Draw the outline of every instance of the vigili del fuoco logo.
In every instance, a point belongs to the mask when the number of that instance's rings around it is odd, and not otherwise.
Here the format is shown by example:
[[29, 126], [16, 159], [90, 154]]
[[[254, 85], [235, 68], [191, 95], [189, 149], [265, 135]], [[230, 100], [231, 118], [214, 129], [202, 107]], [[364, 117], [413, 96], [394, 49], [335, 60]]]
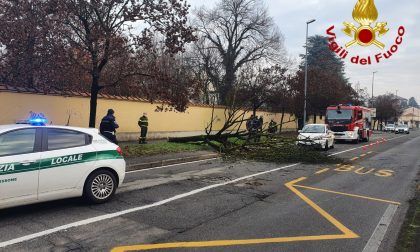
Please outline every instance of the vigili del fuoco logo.
[[397, 52], [399, 47], [402, 43], [405, 32], [405, 28], [401, 25], [395, 35], [396, 37], [393, 45], [383, 52], [373, 55], [365, 57], [362, 57], [358, 55], [349, 56], [348, 48], [359, 45], [364, 47], [375, 46], [383, 50], [387, 47], [383, 42], [381, 42], [380, 37], [389, 33], [389, 28], [387, 28], [387, 22], [376, 22], [378, 18], [378, 11], [373, 0], [358, 0], [353, 10], [352, 14], [353, 18], [357, 23], [356, 25], [351, 22], [344, 22], [344, 27], [342, 31], [344, 34], [351, 38], [345, 45], [344, 47], [339, 45], [336, 40], [336, 35], [334, 32], [334, 25], [328, 28], [326, 32], [327, 32], [329, 44], [329, 48], [339, 56], [344, 59], [350, 58], [350, 63], [364, 65], [370, 65], [373, 63], [379, 63], [383, 60], [391, 58]]

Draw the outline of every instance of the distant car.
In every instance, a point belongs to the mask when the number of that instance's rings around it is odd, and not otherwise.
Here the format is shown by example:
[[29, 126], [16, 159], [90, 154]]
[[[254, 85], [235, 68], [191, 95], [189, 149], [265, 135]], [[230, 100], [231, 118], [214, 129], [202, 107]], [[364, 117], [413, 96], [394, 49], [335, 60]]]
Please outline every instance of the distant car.
[[33, 124], [17, 124], [13, 125], [0, 125], [0, 209], [21, 205], [66, 198], [83, 196], [92, 203], [101, 203], [110, 199], [118, 186], [122, 184], [125, 174], [125, 162], [120, 147], [110, 142], [100, 135], [96, 129]]
[[395, 128], [395, 124], [387, 124], [385, 128], [384, 129], [385, 132], [394, 132], [396, 127]]
[[409, 129], [408, 125], [398, 125], [395, 129], [395, 134], [403, 133], [408, 134], [409, 134]]
[[335, 138], [334, 133], [330, 130], [328, 125], [324, 124], [307, 124], [299, 132], [296, 143], [297, 145], [318, 146], [325, 150], [332, 148], [334, 148], [334, 144]]

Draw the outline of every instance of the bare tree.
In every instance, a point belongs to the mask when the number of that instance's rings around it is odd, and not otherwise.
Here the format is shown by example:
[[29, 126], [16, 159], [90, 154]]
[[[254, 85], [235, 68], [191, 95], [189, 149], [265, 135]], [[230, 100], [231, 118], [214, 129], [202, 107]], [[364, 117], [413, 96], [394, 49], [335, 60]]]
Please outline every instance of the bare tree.
[[376, 118], [379, 122], [379, 125], [381, 128], [383, 123], [388, 123], [388, 120], [392, 120], [392, 121], [396, 122], [403, 112], [403, 110], [398, 99], [399, 98], [394, 95], [389, 93], [386, 93], [388, 94], [377, 96], [374, 102], [374, 106], [377, 110], [376, 114]]
[[196, 45], [203, 60], [206, 72], [211, 79], [219, 94], [221, 103], [226, 105], [233, 101], [234, 87], [238, 70], [247, 63], [263, 60], [268, 61], [278, 61], [284, 55], [283, 38], [264, 5], [262, 0], [228, 0], [221, 1], [212, 9], [200, 8], [196, 14], [197, 18], [195, 23], [199, 31], [201, 38]]
[[75, 89], [84, 90], [86, 85], [91, 92], [89, 127], [95, 127], [97, 101], [98, 93], [105, 87], [118, 88], [119, 83], [136, 75], [150, 75], [134, 65], [140, 62], [133, 59], [133, 55], [141, 55], [136, 53], [150, 50], [156, 37], [162, 40], [165, 50], [169, 55], [184, 51], [184, 44], [196, 40], [193, 34], [194, 29], [187, 24], [187, 20], [189, 5], [183, 0], [161, 0], [157, 1], [139, 0], [29, 0], [1, 0], [0, 5], [0, 46], [2, 47], [0, 73], [2, 80], [9, 80], [14, 83], [24, 82], [27, 87], [35, 87], [40, 83], [56, 85], [62, 88], [64, 82]]
[[261, 67], [256, 68], [251, 65], [247, 64], [247, 66], [241, 69], [238, 75], [237, 86], [237, 101], [242, 101], [242, 106], [250, 109], [255, 117], [257, 110], [263, 107], [267, 110], [275, 111], [279, 111], [279, 108], [283, 106], [285, 99], [288, 95], [289, 86], [287, 73], [287, 68], [276, 65], [270, 67], [260, 68]]
[[[189, 6], [183, 1], [164, 0], [160, 1], [128, 0], [99, 0], [95, 1], [81, 0], [56, 0], [57, 8], [55, 20], [57, 25], [61, 27], [61, 35], [72, 47], [82, 52], [88, 60], [87, 72], [91, 75], [91, 93], [89, 127], [95, 127], [97, 97], [100, 90], [105, 87], [100, 81], [103, 70], [114, 57], [118, 57], [122, 50], [132, 50], [136, 48], [149, 49], [152, 45], [153, 33], [159, 33], [163, 35], [166, 48], [171, 53], [182, 51], [185, 43], [194, 40], [192, 28], [186, 25], [188, 10]], [[141, 23], [144, 28], [140, 33], [132, 33], [134, 22]]]

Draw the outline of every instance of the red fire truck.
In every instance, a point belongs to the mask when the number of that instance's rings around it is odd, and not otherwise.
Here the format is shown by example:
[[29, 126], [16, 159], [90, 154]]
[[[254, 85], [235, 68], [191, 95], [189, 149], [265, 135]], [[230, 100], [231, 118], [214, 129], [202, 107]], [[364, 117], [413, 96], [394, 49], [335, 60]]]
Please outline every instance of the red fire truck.
[[370, 137], [372, 134], [371, 126], [372, 124], [372, 114], [370, 109], [365, 107], [360, 106], [344, 105], [339, 105], [335, 106], [331, 106], [327, 108], [326, 117], [326, 123], [334, 133], [336, 140], [348, 140], [357, 143], [360, 141], [368, 142]]

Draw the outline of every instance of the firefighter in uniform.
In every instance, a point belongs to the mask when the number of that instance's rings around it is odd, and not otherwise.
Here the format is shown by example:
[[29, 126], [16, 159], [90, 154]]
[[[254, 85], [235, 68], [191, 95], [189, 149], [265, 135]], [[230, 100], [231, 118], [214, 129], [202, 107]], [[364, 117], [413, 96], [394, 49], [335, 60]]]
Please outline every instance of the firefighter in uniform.
[[271, 134], [275, 134], [277, 132], [278, 128], [276, 123], [272, 118], [271, 120], [268, 127], [268, 132]]
[[100, 133], [110, 141], [116, 144], [118, 144], [118, 142], [116, 138], [116, 129], [120, 126], [116, 123], [113, 109], [109, 109], [106, 116], [101, 120], [100, 127]]
[[143, 113], [143, 116], [139, 118], [138, 125], [139, 125], [141, 130], [140, 134], [139, 143], [142, 144], [146, 144], [146, 137], [148, 129], [148, 120], [147, 113]]

